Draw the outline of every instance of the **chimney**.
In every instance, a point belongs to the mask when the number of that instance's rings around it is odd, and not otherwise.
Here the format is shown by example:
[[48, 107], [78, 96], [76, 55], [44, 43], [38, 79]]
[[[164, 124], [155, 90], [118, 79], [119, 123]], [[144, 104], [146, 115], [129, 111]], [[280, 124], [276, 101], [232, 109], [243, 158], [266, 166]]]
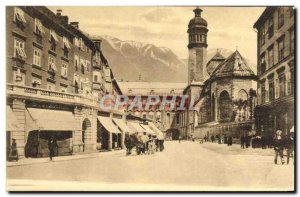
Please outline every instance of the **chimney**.
[[62, 14], [62, 10], [60, 9], [58, 9], [56, 14], [57, 16], [61, 16]]
[[60, 21], [61, 19], [62, 23], [67, 25], [68, 23], [68, 16], [60, 16]]
[[96, 47], [100, 50], [101, 50], [101, 44], [102, 40], [98, 39], [94, 39], [93, 41]]
[[70, 22], [70, 25], [76, 28], [77, 29], [79, 29], [79, 22]]
[[64, 24], [68, 24], [68, 16], [62, 16], [62, 10], [60, 9], [58, 9], [56, 13], [56, 15], [60, 22]]

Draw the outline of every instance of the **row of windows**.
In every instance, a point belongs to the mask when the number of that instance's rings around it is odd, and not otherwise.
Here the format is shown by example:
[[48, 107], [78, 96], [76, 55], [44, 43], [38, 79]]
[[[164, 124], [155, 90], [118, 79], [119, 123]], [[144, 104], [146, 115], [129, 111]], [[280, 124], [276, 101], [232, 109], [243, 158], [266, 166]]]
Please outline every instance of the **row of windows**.
[[[13, 74], [14, 82], [20, 85], [25, 85], [25, 74], [23, 73], [21, 73], [20, 68], [13, 72]], [[31, 83], [32, 87], [38, 88], [41, 87], [42, 81], [43, 80], [39, 77], [32, 76], [32, 80]], [[53, 91], [55, 91], [55, 84], [50, 82], [47, 82], [47, 89]], [[66, 93], [67, 91], [67, 87], [65, 86], [60, 86], [60, 91]]]
[[[262, 26], [259, 33], [259, 46], [263, 46], [265, 43], [267, 37], [269, 39], [273, 37], [274, 33], [274, 19], [273, 15], [267, 20], [266, 24]], [[278, 23], [278, 27], [276, 28], [280, 29], [284, 24], [284, 8], [279, 8], [278, 11], [278, 19], [277, 17]], [[292, 17], [294, 14], [294, 10], [291, 6], [289, 9], [289, 17]], [[267, 30], [266, 32], [266, 28], [265, 25], [267, 26]]]
[[84, 71], [89, 72], [90, 72], [91, 66], [91, 62], [88, 60], [84, 60], [86, 59], [79, 57], [81, 56], [75, 55], [74, 57], [74, 61], [75, 71], [78, 71], [80, 67], [80, 69], [83, 74], [86, 72]]
[[189, 42], [194, 42], [198, 43], [202, 42], [206, 43], [206, 35], [200, 35], [196, 34], [198, 35], [190, 35], [189, 38]]
[[271, 75], [267, 80], [269, 81], [264, 80], [261, 84], [261, 103], [265, 103], [268, 101], [272, 101], [276, 99], [274, 98], [281, 98], [289, 95], [294, 94], [294, 70], [292, 69], [289, 73], [285, 73], [283, 72], [278, 74], [278, 78], [274, 80], [274, 75]]
[[[260, 74], [262, 74], [267, 70], [273, 66], [275, 65], [274, 56], [274, 45], [272, 45], [261, 55], [260, 60]], [[283, 58], [284, 60], [285, 56], [284, 52], [287, 51], [286, 49], [285, 42], [285, 35], [284, 35], [278, 39], [276, 45], [277, 46], [278, 58], [277, 62], [280, 62]], [[294, 28], [293, 28], [288, 31], [289, 37], [289, 48], [288, 50], [291, 55], [292, 54], [294, 53], [294, 41], [295, 43], [294, 36]], [[267, 58], [267, 62], [266, 60]]]
[[[15, 39], [14, 50], [14, 57], [24, 60], [27, 58], [25, 51], [25, 42], [17, 39]], [[81, 70], [84, 75], [85, 72], [90, 72], [91, 66], [91, 62], [87, 60], [85, 60], [76, 55], [75, 56], [75, 70], [77, 71], [79, 66], [79, 62], [82, 69]], [[42, 65], [42, 50], [34, 46], [33, 51], [33, 65], [41, 67]], [[56, 64], [56, 60], [55, 56], [49, 55], [48, 64], [48, 70], [56, 72], [57, 70]], [[61, 76], [66, 77], [68, 76], [68, 66], [67, 62], [63, 62], [61, 66]]]
[[[17, 7], [15, 7], [14, 10], [14, 19], [13, 19], [16, 23], [25, 25], [26, 23], [25, 15], [23, 10]], [[34, 31], [37, 35], [42, 36], [45, 32], [44, 27], [42, 23], [39, 19], [35, 18], [35, 22]], [[80, 50], [85, 51], [88, 53], [90, 52], [89, 46], [88, 48], [85, 44], [85, 43], [82, 38], [79, 38], [75, 37], [74, 39], [74, 43]], [[51, 29], [50, 32], [50, 37], [51, 49], [52, 51], [56, 51], [57, 42], [59, 41], [58, 39], [58, 35], [56, 34], [54, 30]], [[67, 56], [67, 52], [71, 47], [69, 39], [63, 36], [62, 38], [63, 44], [62, 42], [62, 47], [66, 52], [65, 56]]]

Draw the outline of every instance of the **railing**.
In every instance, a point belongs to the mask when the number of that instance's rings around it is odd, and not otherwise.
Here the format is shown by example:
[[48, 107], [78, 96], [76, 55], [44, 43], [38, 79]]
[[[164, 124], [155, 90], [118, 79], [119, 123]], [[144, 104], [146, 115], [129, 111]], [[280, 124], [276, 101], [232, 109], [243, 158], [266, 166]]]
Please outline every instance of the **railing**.
[[[102, 111], [100, 108], [100, 103], [95, 98], [89, 97], [82, 95], [66, 93], [61, 92], [53, 91], [25, 86], [13, 84], [7, 84], [6, 95], [11, 96], [18, 98], [23, 98], [31, 100], [40, 100], [44, 101], [61, 103], [65, 104], [76, 105], [84, 105], [90, 107], [96, 108], [100, 111]], [[112, 110], [109, 112], [118, 113], [123, 113], [122, 109], [116, 111]]]
[[68, 104], [78, 104], [85, 105], [93, 107], [99, 107], [99, 103], [96, 100], [96, 99], [85, 97], [82, 95], [80, 95], [65, 93], [37, 88], [30, 87], [12, 84], [7, 84], [7, 95], [31, 99], [36, 99], [47, 100], [55, 102], [59, 102]]

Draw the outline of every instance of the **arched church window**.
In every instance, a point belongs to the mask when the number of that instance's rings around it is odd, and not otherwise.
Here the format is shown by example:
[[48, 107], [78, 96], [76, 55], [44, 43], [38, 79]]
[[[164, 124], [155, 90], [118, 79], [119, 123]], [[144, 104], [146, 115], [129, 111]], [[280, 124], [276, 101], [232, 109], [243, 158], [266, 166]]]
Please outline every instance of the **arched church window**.
[[246, 91], [242, 89], [238, 92], [238, 99], [244, 100], [242, 101], [248, 100], [248, 95]]
[[214, 94], [212, 94], [211, 101], [212, 110], [211, 111], [212, 116], [210, 117], [212, 117], [212, 121], [216, 120], [215, 119], [215, 99]]
[[229, 93], [227, 91], [223, 91], [222, 93], [221, 91], [220, 98], [220, 119], [223, 120], [229, 120], [231, 112], [231, 105]]

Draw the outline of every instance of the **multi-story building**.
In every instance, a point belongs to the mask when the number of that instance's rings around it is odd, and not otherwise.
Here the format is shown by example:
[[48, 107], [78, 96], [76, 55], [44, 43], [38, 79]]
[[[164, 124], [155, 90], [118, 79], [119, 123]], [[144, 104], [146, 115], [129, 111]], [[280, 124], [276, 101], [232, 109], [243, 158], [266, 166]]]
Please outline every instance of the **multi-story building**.
[[[58, 155], [73, 154], [85, 151], [93, 151], [99, 148], [112, 149], [115, 141], [120, 142], [116, 145], [121, 147], [124, 133], [120, 127], [113, 123], [112, 118], [116, 116], [125, 121], [124, 112], [111, 110], [103, 112], [99, 105], [99, 101], [104, 94], [122, 94], [101, 51], [99, 41], [93, 41], [79, 29], [79, 22], [68, 23], [68, 16], [62, 16], [61, 9], [55, 14], [46, 7], [38, 6], [15, 6], [7, 8], [6, 16], [7, 52], [7, 64], [6, 68], [7, 78], [7, 144], [9, 150], [12, 139], [15, 139], [20, 157], [39, 157], [48, 155], [47, 142], [49, 138], [54, 137], [58, 143]], [[97, 78], [97, 67], [103, 77], [109, 69], [109, 79]], [[100, 88], [95, 87], [99, 79]]]
[[[186, 85], [185, 83], [176, 83], [146, 82], [119, 82], [120, 87], [124, 95], [129, 96], [129, 103], [131, 103], [136, 96], [140, 96], [142, 103], [142, 109], [138, 109], [138, 107], [134, 107], [133, 109], [130, 109], [130, 105], [127, 106], [126, 113], [143, 119], [147, 119], [154, 123], [160, 130], [165, 131], [172, 129], [177, 128], [177, 124], [179, 124], [179, 119], [175, 117], [176, 111], [180, 102], [181, 96], [183, 89]], [[150, 97], [148, 96], [156, 96], [159, 98], [159, 102], [155, 105], [149, 107], [149, 109], [146, 108], [147, 101]], [[166, 100], [171, 101], [174, 97], [175, 103], [173, 110], [169, 107], [172, 107], [166, 103], [166, 105], [162, 110], [161, 108], [164, 96]]]
[[258, 82], [258, 105], [255, 112], [256, 123], [258, 133], [264, 136], [272, 136], [276, 130], [282, 130], [286, 135], [294, 125], [294, 109], [295, 67], [294, 50], [295, 52], [295, 28], [294, 24], [295, 20], [293, 7], [267, 7], [257, 21], [255, 22], [254, 27], [258, 31], [257, 38], [257, 68], [259, 81]]
[[202, 9], [196, 8], [194, 11], [195, 17], [190, 20], [188, 27], [189, 45], [188, 43], [189, 57], [188, 67], [189, 79], [189, 85], [184, 89], [183, 94], [187, 94], [190, 99], [198, 99], [189, 101], [196, 107], [192, 109], [187, 106], [186, 110], [179, 112], [179, 124], [180, 134], [184, 140], [192, 137], [201, 137], [215, 135], [225, 135], [235, 137], [239, 137], [247, 132], [251, 132], [254, 128], [253, 111], [255, 103], [256, 76], [247, 63], [244, 57], [237, 51], [233, 52], [229, 57], [225, 58], [219, 51], [207, 62], [207, 56], [206, 49], [208, 45], [207, 39], [208, 25], [207, 21], [201, 17]]
[[122, 93], [110, 67], [107, 60], [104, 56], [101, 50], [101, 40], [96, 39], [98, 40], [93, 40], [97, 49], [93, 57], [93, 92], [94, 98], [98, 99], [96, 100], [101, 100], [102, 97], [107, 94], [118, 95], [122, 94]]

